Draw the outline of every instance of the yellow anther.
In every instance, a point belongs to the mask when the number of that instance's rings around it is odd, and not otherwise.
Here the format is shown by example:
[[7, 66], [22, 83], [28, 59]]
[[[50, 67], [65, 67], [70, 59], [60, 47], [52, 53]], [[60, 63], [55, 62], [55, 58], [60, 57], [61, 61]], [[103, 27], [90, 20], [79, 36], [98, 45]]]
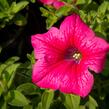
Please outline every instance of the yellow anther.
[[79, 53], [74, 53], [73, 56], [73, 58], [77, 60], [81, 58], [81, 54]]

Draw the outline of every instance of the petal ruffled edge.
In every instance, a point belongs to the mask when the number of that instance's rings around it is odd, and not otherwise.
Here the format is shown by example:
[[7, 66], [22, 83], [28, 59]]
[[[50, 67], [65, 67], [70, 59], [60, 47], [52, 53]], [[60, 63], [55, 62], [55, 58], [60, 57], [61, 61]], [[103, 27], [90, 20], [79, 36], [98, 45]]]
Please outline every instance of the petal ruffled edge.
[[[81, 95], [79, 96], [84, 97], [88, 95], [92, 88], [94, 80], [93, 75], [88, 71], [87, 67], [80, 66], [79, 68], [79, 66], [71, 67], [72, 65], [72, 63], [68, 62], [69, 63], [63, 62], [62, 62], [48, 73], [46, 73], [46, 75], [39, 81], [34, 83], [38, 86], [42, 88], [50, 88], [54, 90], [60, 90], [61, 92], [74, 94]], [[64, 68], [63, 66], [64, 64]]]
[[64, 84], [61, 85], [60, 90], [61, 91], [65, 93], [70, 93], [80, 95], [82, 97], [86, 97], [90, 92], [92, 88], [94, 83], [94, 79], [93, 75], [89, 72], [86, 66], [85, 67], [82, 65], [78, 65], [80, 66], [75, 67], [75, 69], [74, 73], [76, 73], [73, 78], [70, 74], [70, 79], [68, 79], [68, 82], [63, 85]]
[[106, 58], [106, 54], [108, 53], [109, 49], [109, 45], [106, 41], [101, 38], [96, 36], [97, 37], [92, 38], [89, 42], [87, 41], [85, 45], [86, 45], [88, 46], [84, 46], [84, 43], [82, 47], [81, 47], [83, 54], [83, 58], [84, 64], [88, 66], [90, 70], [94, 71], [96, 73], [101, 73], [102, 69], [103, 70]]
[[65, 18], [63, 22], [62, 22], [60, 26], [60, 30], [67, 36], [65, 37], [69, 36], [73, 38], [75, 38], [80, 39], [78, 38], [82, 39], [86, 37], [94, 37], [95, 35], [93, 31], [89, 28], [87, 24], [84, 23], [78, 14], [75, 13]]

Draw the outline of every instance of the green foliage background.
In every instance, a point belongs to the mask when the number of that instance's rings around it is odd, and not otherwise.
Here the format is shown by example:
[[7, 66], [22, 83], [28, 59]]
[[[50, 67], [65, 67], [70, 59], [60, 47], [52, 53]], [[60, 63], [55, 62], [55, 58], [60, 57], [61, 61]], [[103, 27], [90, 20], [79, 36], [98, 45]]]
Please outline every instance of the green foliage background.
[[66, 5], [57, 10], [51, 6], [43, 5], [39, 1], [35, 0], [0, 0], [0, 109], [108, 109], [109, 105], [109, 54], [107, 57], [105, 67], [102, 73], [98, 75], [94, 75], [95, 79], [95, 83], [90, 95], [85, 98], [82, 98], [76, 95], [70, 94], [65, 94], [58, 91], [54, 91], [46, 89], [41, 89], [34, 85], [31, 80], [32, 66], [35, 62], [34, 56], [33, 54], [30, 39], [31, 41], [30, 35], [38, 33], [42, 33], [46, 31], [53, 25], [58, 27], [64, 17], [69, 15], [74, 12], [79, 14], [83, 20], [87, 24], [94, 30], [97, 35], [103, 38], [108, 41], [109, 41], [109, 0], [79, 0], [75, 3], [71, 0], [63, 0]]

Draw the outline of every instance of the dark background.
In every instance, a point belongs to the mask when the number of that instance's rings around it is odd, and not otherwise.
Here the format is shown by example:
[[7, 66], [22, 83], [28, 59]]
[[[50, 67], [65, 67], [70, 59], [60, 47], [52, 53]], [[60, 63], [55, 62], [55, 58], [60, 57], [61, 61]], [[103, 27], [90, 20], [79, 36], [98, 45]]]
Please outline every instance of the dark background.
[[39, 9], [39, 7], [42, 5], [38, 2], [34, 4], [30, 3], [27, 11], [26, 9], [25, 9], [20, 12], [21, 13], [23, 14], [28, 13], [27, 24], [24, 26], [20, 27], [14, 24], [4, 26], [6, 27], [0, 30], [0, 45], [2, 48], [2, 52], [0, 54], [0, 61], [2, 61], [2, 62], [6, 60], [10, 57], [15, 56], [19, 56], [21, 60], [21, 61], [25, 61], [26, 59], [26, 55], [27, 53], [31, 53], [32, 52], [31, 39], [31, 35], [39, 33], [44, 33], [46, 31], [45, 18], [41, 17], [41, 13]]

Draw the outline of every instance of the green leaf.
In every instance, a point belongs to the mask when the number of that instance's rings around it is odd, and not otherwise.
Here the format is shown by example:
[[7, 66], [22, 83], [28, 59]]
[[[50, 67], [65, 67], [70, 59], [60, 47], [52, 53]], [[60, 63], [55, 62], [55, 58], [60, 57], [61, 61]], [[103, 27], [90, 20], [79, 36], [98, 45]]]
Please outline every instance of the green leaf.
[[0, 82], [0, 97], [2, 93], [7, 93], [8, 90], [6, 81], [5, 81], [1, 79]]
[[90, 102], [97, 107], [98, 105], [94, 98], [90, 96], [89, 97], [89, 102]]
[[30, 95], [38, 93], [36, 91], [37, 88], [34, 84], [30, 83], [23, 83], [25, 84], [20, 84], [22, 85], [18, 86], [16, 90], [18, 90], [18, 91], [23, 93], [25, 95]]
[[0, 96], [1, 96], [3, 92], [3, 88], [2, 87], [4, 86], [1, 86], [1, 80], [0, 83]]
[[35, 3], [37, 1], [35, 0], [29, 0], [33, 3]]
[[35, 63], [35, 59], [34, 52], [30, 53], [32, 54], [27, 54], [27, 58], [31, 61], [31, 64], [34, 64]]
[[89, 95], [89, 100], [86, 104], [86, 106], [90, 109], [96, 109], [97, 106], [98, 108], [98, 105], [94, 98], [90, 96]]
[[71, 10], [72, 10], [73, 6], [64, 6], [60, 8], [61, 9], [56, 10], [55, 15], [58, 17], [67, 16]]
[[80, 100], [80, 96], [75, 95], [71, 94], [64, 94], [65, 97], [64, 104], [67, 109], [78, 109], [79, 108]]
[[85, 4], [86, 2], [86, 0], [77, 0], [76, 2], [76, 6], [77, 5]]
[[73, 2], [74, 4], [76, 0], [61, 0], [68, 3], [69, 3], [69, 4]]
[[80, 109], [86, 109], [84, 105], [80, 105], [79, 108]]
[[24, 109], [33, 109], [32, 105], [27, 105], [22, 108]]
[[93, 1], [91, 0], [77, 0], [76, 3], [76, 5], [83, 5], [83, 4], [87, 5], [91, 3]]
[[13, 106], [19, 106], [17, 107], [28, 105], [29, 104], [29, 100], [20, 92], [16, 90], [12, 90], [9, 92], [8, 93], [6, 97], [6, 101], [9, 102], [7, 103]]
[[89, 4], [93, 1], [91, 0], [86, 0], [86, 3]]
[[[21, 1], [17, 3], [16, 2], [12, 2], [10, 7], [6, 8], [6, 5], [5, 8], [0, 5], [0, 11], [1, 9], [0, 14], [0, 21], [1, 19], [0, 24], [0, 29], [5, 27], [5, 25], [9, 23], [10, 24], [11, 24], [15, 21], [14, 20], [12, 21], [13, 18], [15, 18], [16, 14], [17, 13], [23, 9], [27, 6], [29, 2], [27, 1]], [[19, 24], [21, 27], [21, 25], [25, 25], [26, 23], [26, 18], [22, 18], [22, 21], [21, 18], [18, 18], [21, 20], [18, 21], [17, 19], [16, 24]], [[6, 0], [2, 0], [0, 1], [4, 1]]]
[[15, 63], [15, 64], [13, 63], [19, 59], [15, 57], [13, 57], [4, 62], [4, 64], [0, 64], [0, 79], [1, 77], [0, 84], [0, 95], [3, 94], [1, 93], [5, 91], [5, 89], [10, 88], [11, 85], [13, 81], [16, 71], [16, 70], [20, 64], [19, 63]]
[[54, 95], [54, 91], [52, 90], [48, 90], [44, 92], [42, 96], [41, 103], [42, 101], [42, 109], [49, 109], [50, 105], [52, 102]]
[[[51, 5], [44, 5], [44, 9], [45, 9], [50, 13], [48, 14], [53, 14], [55, 11], [54, 7]], [[41, 8], [42, 8], [42, 7], [41, 6]]]
[[6, 68], [4, 73], [3, 74], [3, 81], [4, 79], [7, 83], [8, 89], [10, 87], [13, 81], [16, 71], [16, 70], [20, 64], [13, 64], [11, 65]]
[[4, 12], [0, 12], [0, 19], [3, 19], [5, 16]]
[[14, 63], [19, 60], [19, 57], [15, 56], [14, 56], [10, 58], [6, 61], [5, 60], [5, 64], [9, 65]]
[[7, 0], [0, 0], [0, 7], [4, 8], [3, 9], [2, 11], [9, 8], [9, 5]]
[[106, 14], [107, 19], [109, 22], [109, 12], [108, 14]]
[[44, 109], [46, 108], [42, 108], [42, 103], [40, 102], [37, 107], [36, 109]]
[[97, 11], [98, 15], [100, 15], [102, 18], [104, 14], [105, 16], [105, 13], [109, 6], [109, 2], [108, 1], [104, 1], [98, 8], [98, 13]]
[[0, 103], [0, 109], [7, 109], [7, 104], [3, 99]]
[[15, 2], [13, 2], [10, 8], [10, 10], [12, 13], [16, 13], [23, 9], [27, 6], [29, 2], [25, 1], [21, 1], [17, 3]]
[[2, 74], [2, 73], [5, 69], [7, 65], [5, 64], [1, 64], [0, 67], [0, 79]]
[[42, 7], [40, 7], [40, 11], [42, 12], [42, 16], [47, 17], [50, 15], [50, 12], [46, 9]]
[[46, 21], [46, 28], [49, 29], [55, 24], [53, 23], [56, 23], [58, 19], [57, 18], [56, 16], [49, 15], [49, 16]]
[[20, 14], [19, 14], [17, 15], [16, 15], [14, 19], [14, 23], [18, 26], [25, 26], [27, 24], [27, 20], [26, 16], [24, 16]]
[[57, 22], [58, 18], [57, 17], [54, 13], [55, 12], [53, 12], [41, 7], [40, 10], [42, 12], [42, 16], [47, 17], [46, 22], [46, 27], [47, 29], [52, 28], [50, 27], [54, 25], [53, 24]]

